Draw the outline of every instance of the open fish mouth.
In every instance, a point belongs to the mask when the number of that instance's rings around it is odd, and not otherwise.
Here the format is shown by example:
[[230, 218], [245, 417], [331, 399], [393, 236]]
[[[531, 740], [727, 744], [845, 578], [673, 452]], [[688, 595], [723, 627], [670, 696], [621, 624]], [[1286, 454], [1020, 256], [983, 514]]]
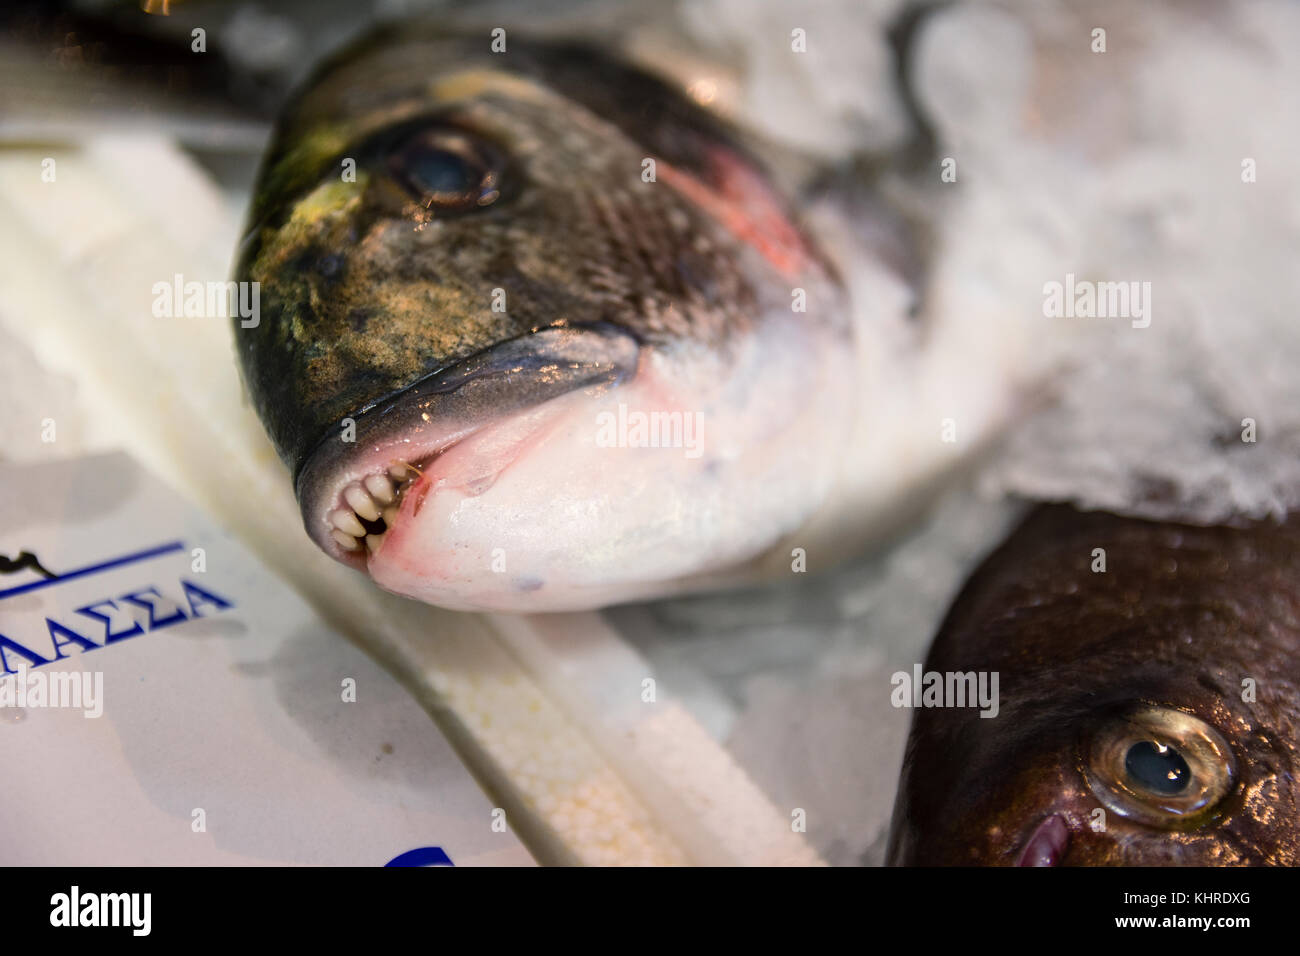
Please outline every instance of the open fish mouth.
[[[318, 545], [335, 558], [363, 570], [401, 526], [415, 523], [434, 484], [445, 487], [451, 478], [435, 471], [435, 463], [451, 448], [463, 447], [487, 431], [500, 440], [490, 457], [494, 465], [457, 486], [479, 495], [515, 460], [520, 444], [536, 434], [559, 408], [547, 403], [576, 391], [588, 399], [636, 376], [640, 347], [632, 336], [611, 327], [560, 327], [542, 330], [499, 344], [427, 377], [348, 420], [310, 455], [298, 477], [298, 491], [305, 525]], [[525, 423], [507, 440], [503, 433], [507, 420], [522, 414]]]
[[372, 473], [359, 482], [352, 482], [344, 489], [339, 506], [329, 513], [328, 518], [333, 528], [331, 535], [340, 549], [346, 552], [357, 552], [362, 546], [361, 541], [371, 553], [379, 550], [389, 527], [396, 524], [400, 496], [416, 475], [423, 474], [418, 467], [405, 462], [395, 460], [384, 473]]

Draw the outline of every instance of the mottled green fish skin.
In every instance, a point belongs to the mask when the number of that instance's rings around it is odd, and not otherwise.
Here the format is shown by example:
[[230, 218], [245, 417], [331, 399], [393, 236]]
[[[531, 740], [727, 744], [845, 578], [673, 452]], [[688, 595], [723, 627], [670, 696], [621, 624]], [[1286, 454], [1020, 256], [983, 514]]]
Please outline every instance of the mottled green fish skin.
[[[909, 865], [1017, 865], [1029, 836], [1051, 814], [1059, 815], [1069, 830], [1061, 865], [1297, 865], [1300, 857], [1300, 518], [1230, 527], [1201, 527], [1149, 522], [1049, 505], [1038, 510], [978, 569], [952, 606], [924, 665], [926, 672], [999, 672], [1000, 706], [997, 717], [983, 718], [972, 708], [920, 708], [914, 714], [893, 821], [889, 861]], [[1086, 744], [1110, 714], [1149, 705], [1190, 714], [1209, 725], [1229, 744], [1237, 776], [1227, 795], [1202, 814], [1153, 826], [1106, 809], [1085, 780]]]
[[[235, 278], [260, 283], [260, 322], [252, 329], [235, 324], [237, 351], [252, 401], [282, 457], [296, 473], [315, 446], [345, 420], [442, 369], [508, 339], [554, 325], [607, 323], [629, 331], [643, 344], [666, 348], [692, 343], [723, 349], [759, 308], [788, 307], [792, 281], [671, 184], [642, 182], [643, 158], [654, 157], [665, 168], [721, 191], [731, 159], [761, 174], [761, 168], [721, 123], [663, 82], [588, 49], [540, 45], [512, 36], [507, 53], [493, 54], [487, 36], [453, 37], [410, 25], [383, 30], [325, 64], [283, 115], [264, 161]], [[384, 159], [393, 130], [428, 122], [468, 131], [506, 156], [499, 200], [484, 208], [457, 215], [426, 214], [393, 181]], [[828, 281], [830, 267], [799, 240], [806, 271]], [[347, 159], [356, 160], [355, 183], [341, 175]], [[494, 289], [504, 291], [505, 311], [494, 310]]]

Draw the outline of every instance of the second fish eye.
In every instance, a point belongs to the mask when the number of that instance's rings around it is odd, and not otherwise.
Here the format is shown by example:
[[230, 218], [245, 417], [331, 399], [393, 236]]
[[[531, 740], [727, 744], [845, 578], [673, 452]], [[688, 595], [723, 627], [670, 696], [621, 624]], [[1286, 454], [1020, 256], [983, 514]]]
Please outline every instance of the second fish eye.
[[420, 205], [435, 213], [439, 210], [462, 212], [493, 205], [500, 197], [501, 164], [496, 150], [457, 130], [436, 128], [420, 130], [401, 141], [389, 155], [387, 163], [390, 174], [400, 182]]
[[1166, 828], [1193, 826], [1205, 819], [1232, 789], [1236, 780], [1236, 762], [1229, 746], [1217, 730], [1195, 716], [1171, 707], [1140, 706], [1105, 719], [1085, 742], [1081, 770], [1095, 796], [1111, 811], [1144, 824]]

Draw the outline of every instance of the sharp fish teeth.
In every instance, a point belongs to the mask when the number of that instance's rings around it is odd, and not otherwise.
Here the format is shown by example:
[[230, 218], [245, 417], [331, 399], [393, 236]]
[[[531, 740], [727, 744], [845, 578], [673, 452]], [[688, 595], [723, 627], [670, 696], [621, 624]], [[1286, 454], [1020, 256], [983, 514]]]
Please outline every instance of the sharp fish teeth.
[[374, 474], [366, 477], [364, 481], [365, 488], [376, 501], [383, 505], [391, 505], [395, 499], [395, 494], [393, 486], [386, 475]]
[[346, 488], [344, 492], [344, 499], [353, 510], [363, 518], [369, 521], [376, 521], [379, 517], [379, 510], [367, 492], [359, 484], [355, 483]]
[[334, 527], [347, 535], [357, 538], [364, 537], [366, 533], [365, 529], [357, 518], [354, 512], [340, 507], [329, 514], [329, 520]]
[[348, 551], [354, 551], [359, 548], [359, 544], [355, 537], [335, 528], [332, 532], [334, 538], [341, 548]]
[[[347, 506], [334, 509], [327, 516], [332, 526], [332, 535], [340, 547], [348, 551], [358, 551], [363, 543], [370, 553], [376, 553], [384, 542], [387, 530], [393, 527], [398, 517], [397, 502], [402, 484], [413, 471], [408, 465], [395, 463], [389, 467], [387, 475], [381, 473], [368, 475], [360, 482], [354, 482], [343, 489], [343, 498]], [[382, 518], [386, 527], [382, 534], [369, 534], [362, 520], [371, 523]]]

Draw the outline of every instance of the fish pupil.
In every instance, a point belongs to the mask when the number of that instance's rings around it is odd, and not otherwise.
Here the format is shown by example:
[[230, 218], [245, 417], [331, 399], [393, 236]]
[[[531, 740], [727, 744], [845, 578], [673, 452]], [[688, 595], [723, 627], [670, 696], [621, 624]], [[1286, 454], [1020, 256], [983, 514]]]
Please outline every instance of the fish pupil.
[[1129, 776], [1147, 790], [1164, 795], [1174, 795], [1185, 791], [1191, 780], [1191, 772], [1187, 763], [1174, 747], [1149, 741], [1141, 741], [1130, 747], [1125, 758], [1125, 769]]
[[418, 151], [410, 159], [408, 168], [411, 179], [426, 192], [438, 195], [453, 195], [460, 196], [477, 190], [481, 178], [465, 159], [451, 152], [438, 149], [427, 148]]

